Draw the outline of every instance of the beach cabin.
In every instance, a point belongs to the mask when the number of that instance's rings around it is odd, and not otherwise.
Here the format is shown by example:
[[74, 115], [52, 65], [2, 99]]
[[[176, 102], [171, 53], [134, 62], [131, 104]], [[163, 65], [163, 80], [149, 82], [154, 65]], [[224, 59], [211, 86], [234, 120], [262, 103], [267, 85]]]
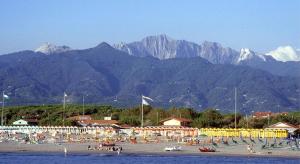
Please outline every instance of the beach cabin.
[[189, 126], [189, 125], [192, 121], [188, 119], [184, 118], [183, 118], [172, 117], [165, 119], [161, 121], [160, 122], [165, 126]]
[[274, 130], [279, 129], [283, 129], [288, 131], [288, 133], [293, 134], [296, 130], [300, 129], [296, 126], [288, 123], [281, 122], [278, 122], [278, 123], [271, 125], [265, 129], [270, 129]]
[[155, 126], [139, 127], [135, 127], [131, 128], [132, 130], [140, 136], [164, 136], [173, 138], [184, 137], [194, 137], [198, 135], [199, 128], [195, 128], [182, 126], [168, 126], [162, 125], [164, 126]]
[[13, 123], [14, 126], [27, 126], [28, 124], [29, 123], [25, 120], [22, 119], [15, 121]]

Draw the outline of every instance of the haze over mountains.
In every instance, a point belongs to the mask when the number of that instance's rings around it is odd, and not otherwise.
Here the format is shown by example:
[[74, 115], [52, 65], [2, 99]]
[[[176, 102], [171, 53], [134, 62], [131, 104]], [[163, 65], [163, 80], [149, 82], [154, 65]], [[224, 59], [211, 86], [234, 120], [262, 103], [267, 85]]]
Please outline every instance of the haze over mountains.
[[217, 108], [225, 112], [232, 112], [234, 108], [234, 87], [238, 88], [238, 108], [240, 112], [263, 111], [290, 111], [299, 109], [300, 103], [300, 79], [297, 73], [299, 66], [299, 62], [295, 61], [284, 62], [276, 60], [271, 56], [257, 53], [245, 48], [239, 51], [229, 48], [224, 48], [219, 43], [205, 42], [200, 45], [188, 41], [171, 39], [165, 35], [147, 37], [139, 42], [117, 44], [112, 47], [106, 43], [102, 43], [95, 47], [82, 50], [73, 50], [66, 46], [56, 46], [47, 44], [35, 51], [22, 51], [0, 56], [0, 85], [11, 98], [9, 104], [13, 105], [20, 104], [36, 104], [61, 103], [64, 90], [68, 95], [68, 103], [80, 103], [84, 94], [88, 103], [102, 103], [120, 106], [131, 106], [138, 105], [141, 101], [141, 94], [154, 98], [153, 106], [164, 107], [178, 106], [185, 107], [191, 107], [200, 110], [210, 107]]

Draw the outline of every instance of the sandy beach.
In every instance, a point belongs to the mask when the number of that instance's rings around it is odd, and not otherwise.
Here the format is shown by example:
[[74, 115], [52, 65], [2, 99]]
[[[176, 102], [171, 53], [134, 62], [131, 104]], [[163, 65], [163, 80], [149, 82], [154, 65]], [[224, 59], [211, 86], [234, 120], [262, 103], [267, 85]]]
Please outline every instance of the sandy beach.
[[[261, 149], [261, 145], [257, 144], [253, 146], [255, 153], [250, 153], [247, 149], [247, 144], [234, 144], [225, 145], [219, 144], [216, 148], [216, 152], [205, 153], [198, 150], [199, 146], [189, 146], [181, 144], [174, 142], [152, 143], [143, 143], [133, 144], [122, 142], [119, 143], [115, 143], [117, 147], [122, 147], [123, 149], [122, 153], [131, 154], [144, 154], [167, 155], [213, 155], [236, 156], [258, 156], [279, 157], [283, 157], [300, 158], [300, 151], [291, 150], [286, 147], [269, 149]], [[52, 144], [23, 144], [15, 143], [9, 142], [11, 143], [0, 143], [0, 152], [45, 152], [43, 153], [52, 152], [59, 152], [64, 153], [64, 147], [67, 149], [68, 153], [92, 153], [117, 154], [117, 152], [108, 151], [104, 150], [88, 150], [87, 148], [89, 144], [93, 147], [97, 145], [97, 143], [74, 143]], [[167, 152], [163, 150], [167, 146], [174, 146], [176, 145], [181, 146], [183, 151]]]

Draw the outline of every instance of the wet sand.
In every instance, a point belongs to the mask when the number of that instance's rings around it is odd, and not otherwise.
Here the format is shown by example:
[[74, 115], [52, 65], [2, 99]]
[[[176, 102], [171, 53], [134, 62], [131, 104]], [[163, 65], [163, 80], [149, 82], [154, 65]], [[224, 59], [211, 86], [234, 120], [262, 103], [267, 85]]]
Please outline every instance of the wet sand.
[[[300, 158], [300, 151], [295, 151], [291, 150], [287, 147], [276, 148], [268, 149], [261, 149], [261, 144], [255, 144], [254, 147], [255, 153], [251, 153], [247, 151], [247, 144], [231, 144], [227, 145], [219, 144], [216, 148], [217, 152], [206, 153], [198, 151], [199, 146], [188, 146], [183, 144], [179, 144], [175, 142], [161, 143], [143, 143], [133, 144], [122, 142], [116, 144], [117, 148], [120, 145], [123, 149], [122, 153], [129, 154], [142, 154], [165, 155], [212, 155], [235, 156], [257, 156], [280, 157], [285, 157]], [[117, 154], [117, 152], [111, 152], [103, 150], [87, 150], [88, 145], [94, 147], [98, 143], [75, 143], [53, 144], [30, 144], [8, 143], [0, 143], [0, 152], [45, 152], [43, 153], [52, 152], [59, 152], [64, 153], [64, 147], [66, 147], [68, 153], [86, 153], [113, 154]], [[183, 151], [171, 152], [167, 152], [163, 150], [167, 146], [174, 146], [176, 145], [181, 146]]]

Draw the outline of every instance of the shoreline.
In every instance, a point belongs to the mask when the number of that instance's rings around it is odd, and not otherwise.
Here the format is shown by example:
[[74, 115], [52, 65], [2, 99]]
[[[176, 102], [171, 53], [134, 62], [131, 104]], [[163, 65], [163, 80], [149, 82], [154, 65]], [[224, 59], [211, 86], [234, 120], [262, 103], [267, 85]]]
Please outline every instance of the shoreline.
[[[275, 155], [263, 155], [251, 154], [247, 155], [243, 154], [236, 154], [216, 153], [198, 153], [200, 154], [192, 153], [185, 153], [183, 152], [179, 153], [169, 152], [163, 153], [159, 153], [151, 152], [153, 153], [143, 152], [132, 152], [128, 153], [122, 153], [119, 155], [133, 156], [164, 156], [168, 157], [185, 156], [191, 156], [195, 157], [200, 156], [209, 156], [228, 157], [244, 157], [253, 158], [251, 157], [257, 158], [261, 158], [265, 157], [272, 158], [280, 158], [295, 159], [299, 159], [300, 161], [300, 156], [295, 156]], [[63, 152], [57, 151], [27, 151], [29, 150], [24, 151], [20, 150], [21, 151], [0, 151], [0, 155], [1, 153], [8, 154], [14, 154], [12, 153], [20, 154], [24, 154], [28, 153], [33, 154], [47, 154], [49, 155], [62, 153], [60, 154], [64, 155]], [[99, 152], [85, 151], [79, 151], [75, 152], [67, 153], [70, 155], [93, 155], [97, 154], [107, 156], [118, 156], [118, 154], [115, 152], [97, 151]]]
[[[206, 153], [198, 151], [199, 146], [186, 146], [182, 145], [183, 149], [182, 151], [168, 152], [162, 150], [166, 145], [170, 145], [170, 143], [148, 144], [137, 144], [119, 143], [115, 146], [122, 146], [123, 150], [120, 155], [139, 156], [147, 155], [158, 156], [212, 156], [247, 157], [252, 157], [285, 158], [300, 159], [300, 151], [296, 151], [280, 149], [275, 150], [259, 151], [256, 153], [248, 153], [242, 149], [245, 145], [240, 145], [229, 147], [219, 147], [217, 152], [206, 152]], [[62, 145], [54, 144], [27, 144], [5, 143], [0, 143], [0, 153], [25, 153], [48, 154], [56, 154], [60, 153], [64, 156], [64, 147], [68, 148], [67, 149], [67, 154], [73, 155], [80, 154], [91, 154], [114, 155], [118, 156], [117, 152], [101, 150], [87, 150], [87, 145], [92, 145], [96, 143], [82, 143], [60, 144]], [[268, 152], [273, 152], [269, 155]]]

